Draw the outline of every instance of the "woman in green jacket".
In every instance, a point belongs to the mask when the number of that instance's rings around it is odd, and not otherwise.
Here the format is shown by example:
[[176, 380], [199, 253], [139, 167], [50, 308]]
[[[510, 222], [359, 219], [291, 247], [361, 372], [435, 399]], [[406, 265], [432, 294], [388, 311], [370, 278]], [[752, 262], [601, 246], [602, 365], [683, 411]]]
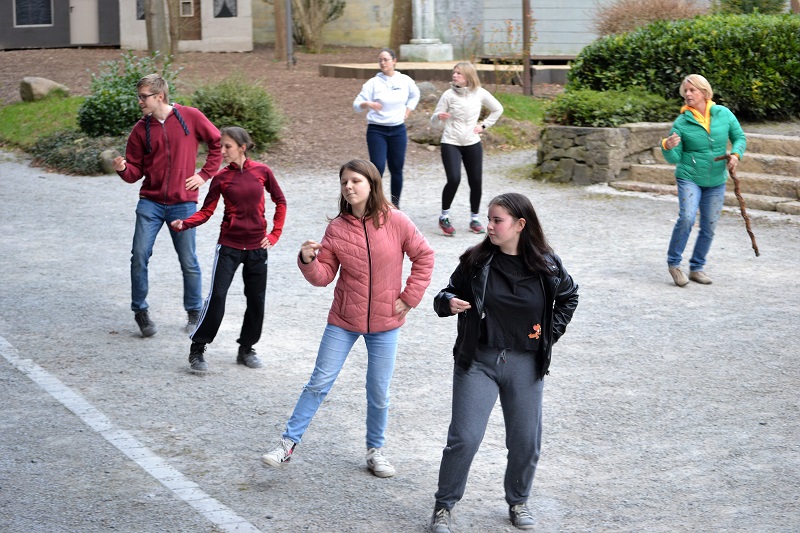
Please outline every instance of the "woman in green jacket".
[[[679, 217], [674, 227], [668, 249], [667, 260], [669, 272], [677, 286], [685, 286], [690, 280], [702, 284], [710, 284], [712, 279], [703, 271], [713, 238], [716, 224], [722, 209], [728, 172], [733, 172], [744, 153], [746, 145], [745, 135], [737, 119], [730, 110], [712, 102], [713, 91], [708, 81], [701, 75], [691, 74], [682, 81], [679, 91], [685, 102], [668, 136], [661, 143], [662, 152], [668, 163], [676, 164], [675, 174], [677, 183], [679, 203]], [[680, 268], [682, 257], [699, 208], [700, 214], [700, 229], [690, 261], [690, 272], [688, 278]], [[732, 144], [730, 160], [715, 161], [716, 157], [726, 155], [728, 140]]]

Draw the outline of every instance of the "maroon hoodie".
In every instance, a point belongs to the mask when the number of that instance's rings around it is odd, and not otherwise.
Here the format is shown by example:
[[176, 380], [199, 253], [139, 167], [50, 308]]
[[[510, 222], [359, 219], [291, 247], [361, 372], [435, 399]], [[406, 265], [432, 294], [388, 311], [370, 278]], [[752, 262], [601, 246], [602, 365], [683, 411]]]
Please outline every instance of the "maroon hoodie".
[[[166, 205], [198, 201], [198, 190], [186, 191], [186, 179], [197, 173], [207, 181], [218, 171], [222, 160], [220, 145], [220, 132], [198, 109], [173, 103], [173, 109], [163, 124], [149, 114], [136, 123], [128, 139], [126, 150], [126, 169], [118, 173], [125, 182], [133, 183], [144, 177], [140, 192], [140, 198], [145, 198]], [[200, 143], [207, 144], [208, 150], [205, 165], [198, 173], [195, 164]], [[148, 121], [149, 125], [149, 143], [147, 137]]]

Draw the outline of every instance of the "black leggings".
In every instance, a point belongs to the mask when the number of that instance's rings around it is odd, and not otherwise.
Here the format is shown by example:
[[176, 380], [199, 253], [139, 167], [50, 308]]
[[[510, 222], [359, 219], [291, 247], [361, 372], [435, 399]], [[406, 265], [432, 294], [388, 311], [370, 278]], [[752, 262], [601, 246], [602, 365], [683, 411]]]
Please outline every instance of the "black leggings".
[[467, 146], [460, 146], [441, 143], [441, 156], [445, 171], [447, 182], [442, 193], [442, 210], [449, 210], [454, 199], [461, 180], [461, 163], [463, 162], [466, 172], [470, 189], [470, 201], [471, 213], [479, 213], [482, 190], [482, 142]]

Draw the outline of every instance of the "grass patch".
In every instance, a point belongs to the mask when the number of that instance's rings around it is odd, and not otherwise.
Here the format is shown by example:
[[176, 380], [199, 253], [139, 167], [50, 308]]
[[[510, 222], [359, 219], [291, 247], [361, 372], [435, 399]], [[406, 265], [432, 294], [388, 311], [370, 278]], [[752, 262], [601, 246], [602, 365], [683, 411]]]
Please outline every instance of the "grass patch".
[[39, 139], [52, 133], [58, 131], [77, 129], [77, 112], [85, 97], [75, 96], [66, 98], [52, 97], [35, 102], [19, 102], [0, 108], [0, 143], [20, 148], [27, 151], [31, 150]]
[[0, 141], [7, 144], [29, 150], [39, 138], [57, 131], [68, 129], [77, 129], [77, 111], [85, 97], [70, 97], [66, 98], [52, 97], [36, 102], [19, 102], [0, 108]]
[[541, 127], [544, 123], [544, 114], [550, 100], [531, 97], [520, 94], [504, 93], [501, 92], [494, 95], [503, 106], [504, 110], [503, 117], [518, 121], [530, 122]]

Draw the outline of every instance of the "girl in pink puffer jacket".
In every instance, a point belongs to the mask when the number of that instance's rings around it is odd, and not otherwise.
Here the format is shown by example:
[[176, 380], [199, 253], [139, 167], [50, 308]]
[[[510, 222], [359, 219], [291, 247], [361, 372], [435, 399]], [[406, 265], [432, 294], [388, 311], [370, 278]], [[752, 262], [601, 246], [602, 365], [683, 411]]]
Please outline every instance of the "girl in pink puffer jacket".
[[[335, 381], [353, 345], [360, 336], [364, 337], [368, 352], [366, 461], [370, 472], [379, 477], [392, 477], [396, 471], [382, 453], [385, 429], [388, 421], [389, 389], [394, 367], [399, 331], [407, 313], [419, 304], [431, 280], [434, 262], [434, 252], [425, 238], [406, 215], [393, 207], [384, 196], [381, 175], [370, 161], [352, 160], [341, 167], [339, 174], [341, 190], [339, 215], [331, 221], [320, 244], [310, 239], [302, 244], [297, 263], [306, 279], [315, 286], [326, 286], [338, 276], [332, 304], [312, 375], [303, 389], [278, 446], [261, 458], [266, 465], [278, 466], [289, 461], [294, 449]], [[406, 254], [413, 264], [404, 288], [402, 284], [403, 259]]]

